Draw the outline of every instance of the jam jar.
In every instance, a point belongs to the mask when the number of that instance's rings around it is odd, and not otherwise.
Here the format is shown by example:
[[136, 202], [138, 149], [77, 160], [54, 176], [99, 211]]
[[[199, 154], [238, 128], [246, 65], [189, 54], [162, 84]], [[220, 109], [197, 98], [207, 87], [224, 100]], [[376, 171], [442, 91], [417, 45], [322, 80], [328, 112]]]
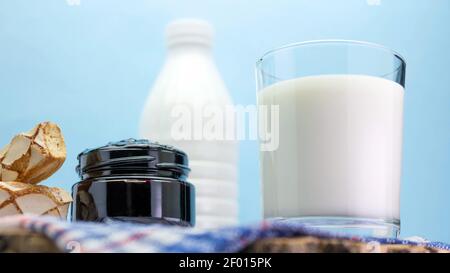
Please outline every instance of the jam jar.
[[109, 144], [105, 146], [85, 151], [78, 155], [79, 164], [76, 169], [82, 181], [75, 184], [72, 189], [73, 198], [74, 202], [72, 206], [72, 221], [95, 221], [99, 222], [122, 221], [131, 222], [168, 224], [184, 226], [195, 226], [195, 190], [193, 185], [187, 181], [189, 171], [187, 154], [170, 146], [163, 145], [145, 140], [138, 140], [130, 139]]

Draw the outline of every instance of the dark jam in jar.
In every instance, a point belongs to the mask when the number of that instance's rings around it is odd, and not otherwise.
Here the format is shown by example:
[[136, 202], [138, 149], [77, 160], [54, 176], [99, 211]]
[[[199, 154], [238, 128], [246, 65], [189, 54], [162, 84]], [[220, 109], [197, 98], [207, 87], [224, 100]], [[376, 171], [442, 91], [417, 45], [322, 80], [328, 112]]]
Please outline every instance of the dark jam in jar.
[[74, 202], [72, 206], [72, 221], [95, 221], [99, 222], [120, 221], [148, 223], [171, 224], [185, 226], [193, 226], [195, 222], [195, 187], [186, 180], [189, 172], [187, 155], [183, 152], [172, 147], [150, 142], [146, 140], [137, 140], [131, 139], [113, 143], [94, 149], [85, 151], [78, 155], [78, 162], [77, 171], [82, 181], [75, 184], [72, 189]]

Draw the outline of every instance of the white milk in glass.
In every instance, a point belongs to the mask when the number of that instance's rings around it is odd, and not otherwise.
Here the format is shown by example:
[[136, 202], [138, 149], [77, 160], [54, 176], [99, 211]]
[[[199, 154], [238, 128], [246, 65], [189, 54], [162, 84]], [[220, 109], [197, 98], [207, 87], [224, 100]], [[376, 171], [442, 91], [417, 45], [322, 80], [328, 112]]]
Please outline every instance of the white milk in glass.
[[404, 88], [393, 81], [377, 77], [358, 75], [325, 75], [304, 77], [279, 82], [264, 89], [258, 94], [258, 104], [263, 105], [279, 105], [279, 147], [275, 151], [263, 152], [261, 157], [264, 200], [264, 214], [266, 218], [277, 217], [332, 216], [373, 218], [384, 219], [399, 219], [399, 197], [401, 169], [402, 121]]

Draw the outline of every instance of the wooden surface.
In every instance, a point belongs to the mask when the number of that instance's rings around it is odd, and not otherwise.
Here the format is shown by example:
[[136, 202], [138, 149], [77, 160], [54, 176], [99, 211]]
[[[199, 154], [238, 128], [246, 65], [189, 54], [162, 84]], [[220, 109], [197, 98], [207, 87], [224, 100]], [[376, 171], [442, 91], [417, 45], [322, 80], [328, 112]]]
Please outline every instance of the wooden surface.
[[0, 230], [0, 253], [55, 253], [60, 252], [58, 248], [47, 238], [38, 234], [31, 233], [21, 230], [17, 230], [7, 229], [5, 230]]
[[[257, 253], [351, 253], [435, 253], [439, 252], [444, 253], [450, 253], [445, 251], [439, 249], [415, 246], [395, 245], [381, 245], [374, 243], [362, 243], [349, 240], [335, 239], [322, 239], [309, 236], [304, 237], [284, 238], [279, 238], [265, 239], [258, 241], [244, 250], [244, 252]], [[31, 233], [21, 230], [0, 230], [0, 252], [27, 253], [54, 253], [60, 251], [50, 240], [43, 236]]]
[[444, 251], [439, 249], [419, 246], [399, 245], [381, 245], [377, 243], [365, 243], [348, 240], [338, 239], [324, 239], [308, 236], [303, 237], [287, 238], [277, 238], [265, 239], [258, 241], [249, 247], [245, 252], [258, 253], [448, 253], [448, 251]]

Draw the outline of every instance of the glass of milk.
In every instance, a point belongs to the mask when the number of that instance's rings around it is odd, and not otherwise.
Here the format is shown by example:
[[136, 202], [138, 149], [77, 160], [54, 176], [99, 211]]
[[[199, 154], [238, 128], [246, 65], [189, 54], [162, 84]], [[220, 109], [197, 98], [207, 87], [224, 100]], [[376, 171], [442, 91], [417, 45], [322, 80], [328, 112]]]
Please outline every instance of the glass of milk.
[[383, 46], [365, 42], [354, 41], [326, 40], [299, 43], [285, 46], [268, 52], [257, 62], [257, 74], [260, 138], [266, 135], [260, 132], [270, 132], [274, 145], [266, 145], [266, 139], [261, 142], [260, 156], [263, 192], [263, 205], [264, 217], [284, 221], [292, 221], [334, 232], [343, 232], [355, 235], [366, 235], [384, 237], [397, 237], [400, 230], [400, 213], [399, 209], [402, 151], [403, 103], [406, 65], [404, 59], [397, 53]]

